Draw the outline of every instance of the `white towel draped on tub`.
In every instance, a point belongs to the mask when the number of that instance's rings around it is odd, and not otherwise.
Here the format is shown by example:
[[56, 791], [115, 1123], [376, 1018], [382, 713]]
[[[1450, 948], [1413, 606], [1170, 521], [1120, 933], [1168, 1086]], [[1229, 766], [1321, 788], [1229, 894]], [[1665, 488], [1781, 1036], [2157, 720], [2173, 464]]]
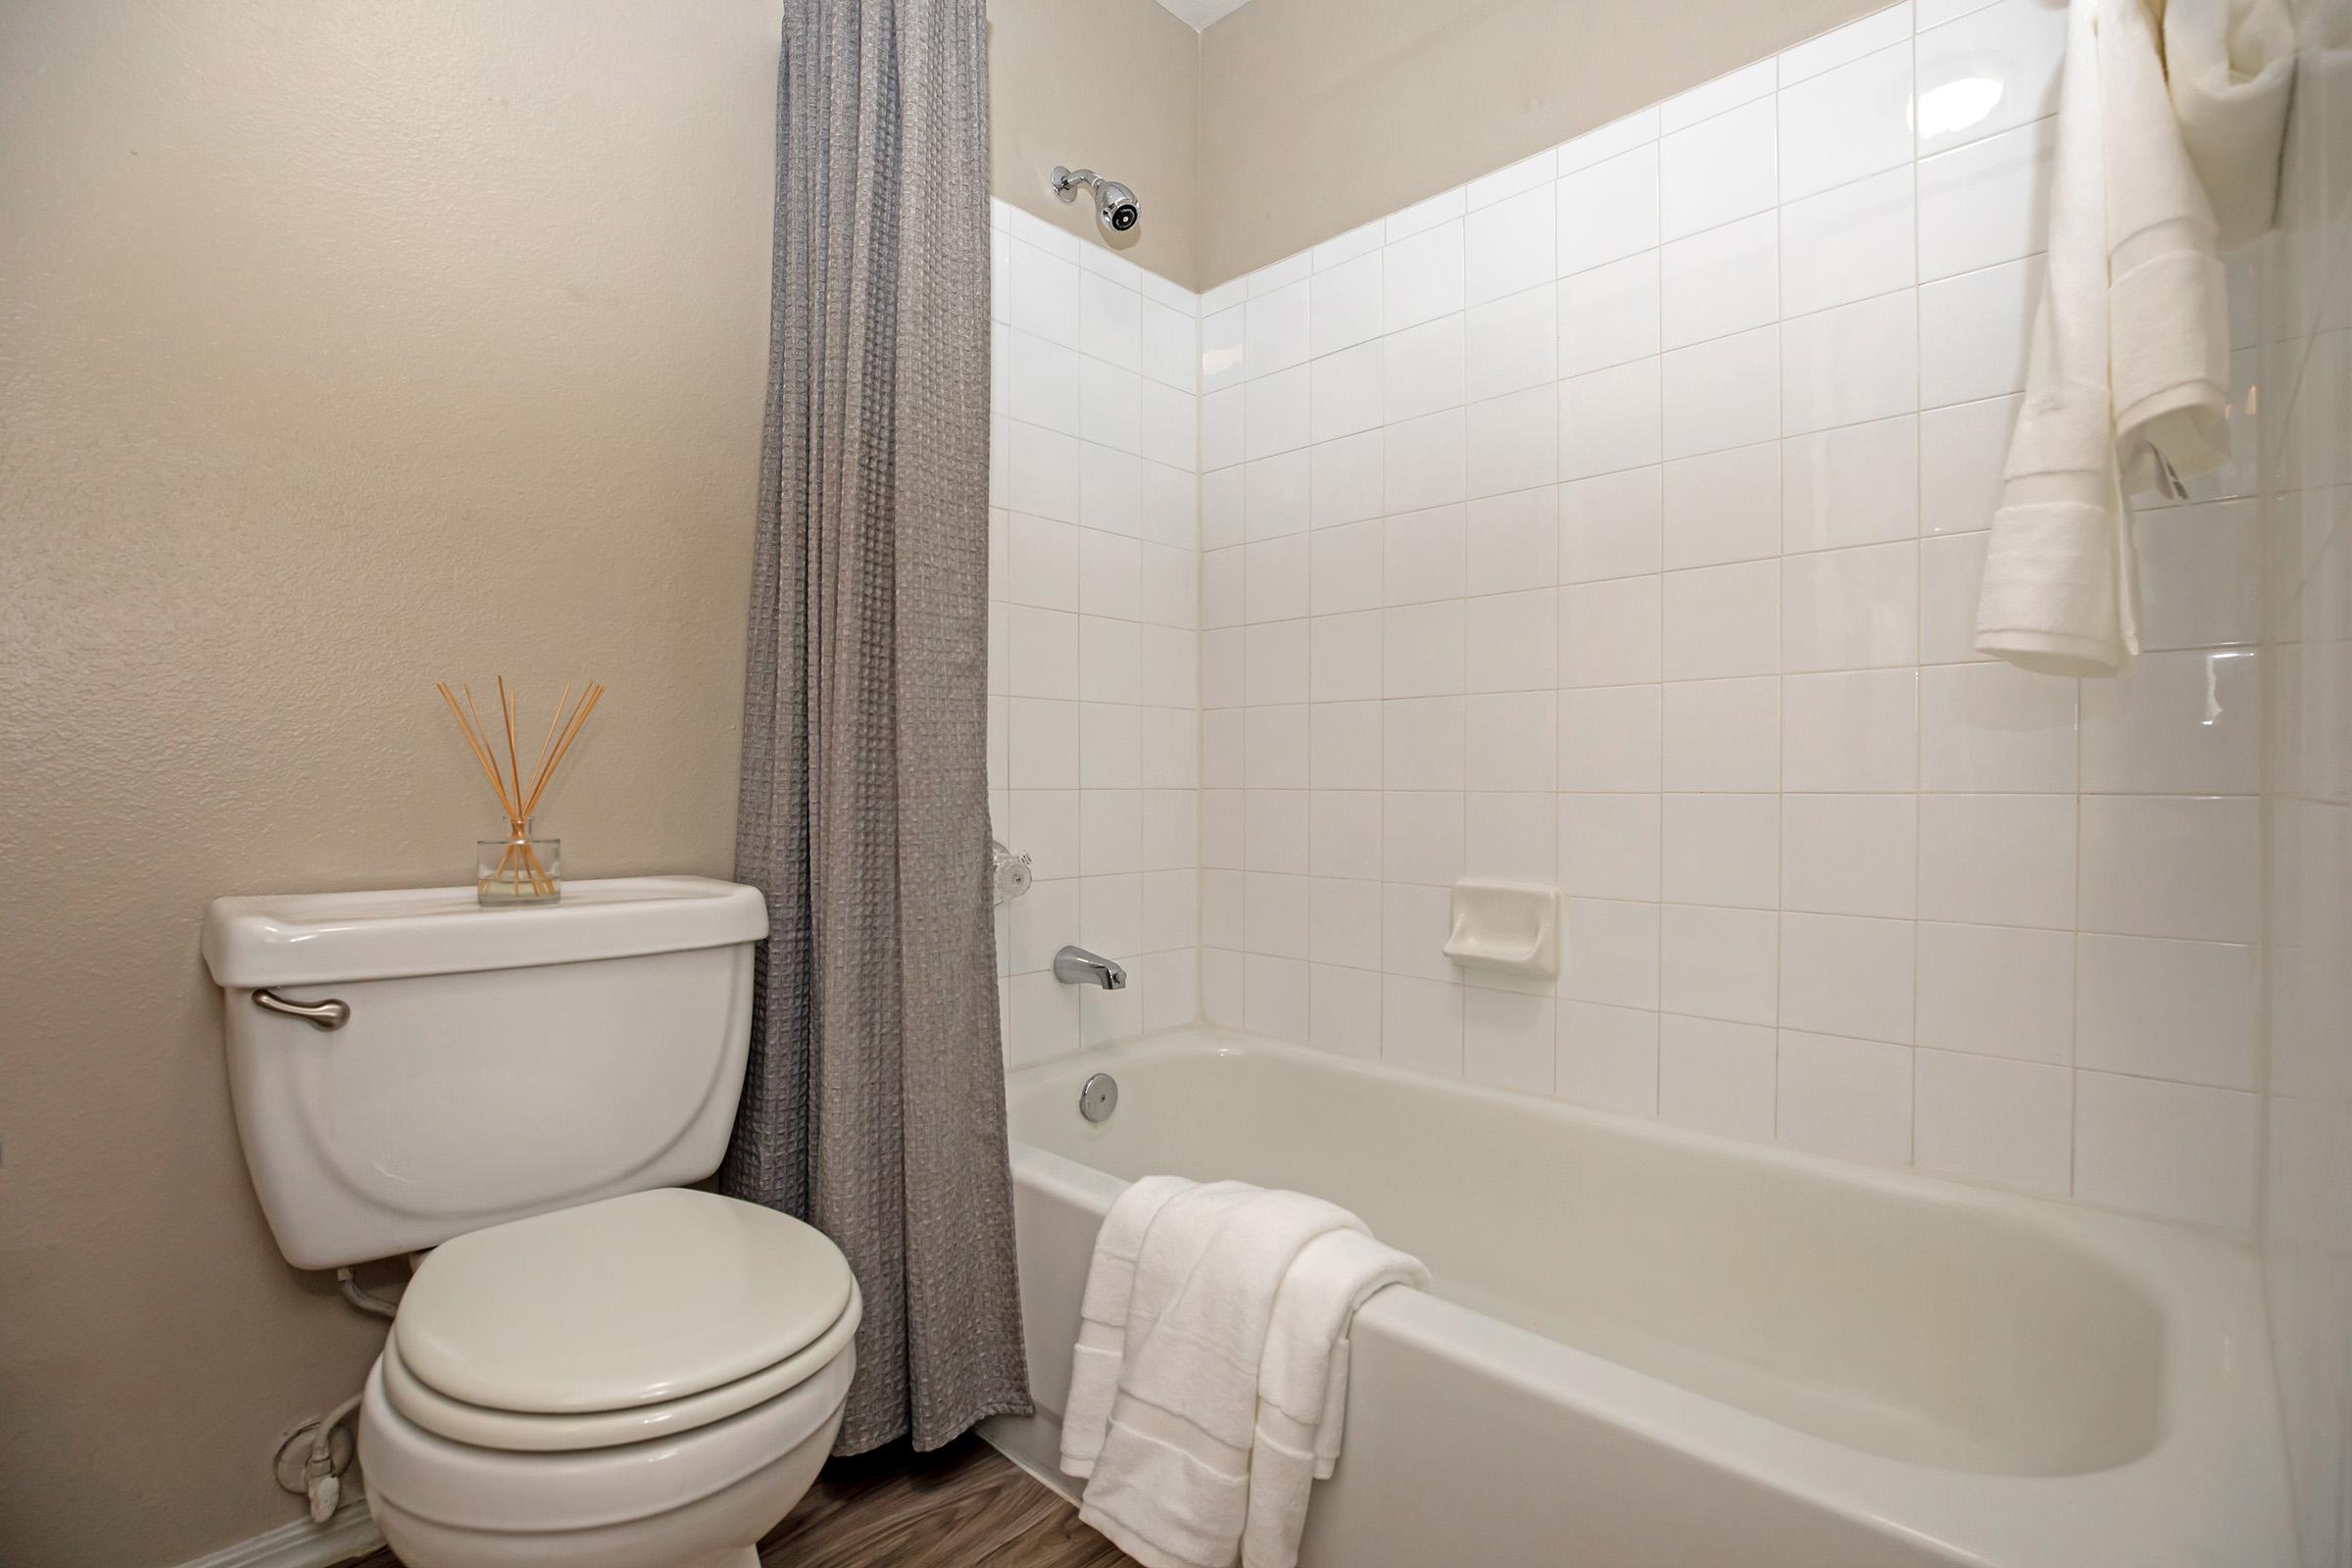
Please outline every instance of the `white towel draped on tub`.
[[2268, 20], [2279, 0], [2174, 0], [2165, 34], [2182, 68], [2169, 87], [2151, 0], [2072, 0], [2044, 290], [2034, 325], [2025, 393], [1988, 543], [1976, 648], [2028, 667], [2076, 674], [2111, 673], [2137, 646], [2128, 495], [2214, 469], [2229, 457], [2228, 287], [2218, 253], [2222, 235], [2205, 180], [2231, 193], [2225, 203], [2235, 229], [2268, 227], [2275, 194], [2286, 67], [2261, 56], [2292, 41]]
[[1312, 1479], [1330, 1474], [1337, 1457], [1346, 1395], [1349, 1321], [1364, 1299], [1387, 1284], [1428, 1282], [1419, 1262], [1373, 1240], [1355, 1215], [1315, 1198], [1228, 1182], [1198, 1186], [1178, 1178], [1147, 1177], [1116, 1200], [1099, 1234], [1085, 1295], [1062, 1438], [1062, 1469], [1090, 1479], [1080, 1516], [1149, 1568], [1227, 1568], [1239, 1558], [1250, 1568], [1293, 1568]]
[[1242, 1545], [1243, 1568], [1295, 1568], [1312, 1481], [1331, 1477], [1339, 1455], [1344, 1420], [1353, 1314], [1371, 1295], [1391, 1284], [1428, 1285], [1428, 1270], [1415, 1258], [1353, 1229], [1327, 1233], [1308, 1245], [1281, 1288], [1260, 1370], [1257, 1417], [1250, 1461], [1249, 1506]]
[[[1132, 1183], [1114, 1201], [1098, 1233], [1085, 1291], [1062, 1429], [1061, 1469], [1070, 1476], [1088, 1478], [1102, 1446], [1127, 1345], [1147, 1338], [1149, 1320], [1132, 1312], [1144, 1241], [1164, 1207], [1181, 1195], [1189, 1200], [1174, 1217], [1179, 1224], [1197, 1225], [1210, 1217], [1209, 1203], [1252, 1190], [1242, 1183], [1224, 1183], [1203, 1187], [1174, 1176], [1147, 1176]], [[1167, 1245], [1176, 1232], [1162, 1233], [1162, 1259], [1176, 1254]]]

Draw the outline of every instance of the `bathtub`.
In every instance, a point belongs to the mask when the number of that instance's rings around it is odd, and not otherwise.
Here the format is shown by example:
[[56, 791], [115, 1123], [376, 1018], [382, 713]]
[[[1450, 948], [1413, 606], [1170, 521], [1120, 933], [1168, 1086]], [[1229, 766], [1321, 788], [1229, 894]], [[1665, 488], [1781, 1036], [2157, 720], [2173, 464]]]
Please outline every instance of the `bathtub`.
[[[1033, 1066], [1007, 1080], [1021, 1287], [1037, 1419], [996, 1421], [991, 1441], [1050, 1474], [1095, 1229], [1125, 1181], [1150, 1171], [1247, 1180], [1333, 1199], [1433, 1269], [1432, 1291], [1383, 1291], [1357, 1316], [1343, 1459], [1316, 1491], [1302, 1550], [1304, 1568], [1846, 1568], [1974, 1564], [2012, 1568], [2290, 1568], [2294, 1552], [2254, 1261], [2230, 1241], [2107, 1213], [1851, 1165], [1396, 1071], [1232, 1032], [1188, 1028]], [[1079, 1085], [1095, 1071], [1116, 1077], [1118, 1108], [1099, 1126], [1079, 1116]]]

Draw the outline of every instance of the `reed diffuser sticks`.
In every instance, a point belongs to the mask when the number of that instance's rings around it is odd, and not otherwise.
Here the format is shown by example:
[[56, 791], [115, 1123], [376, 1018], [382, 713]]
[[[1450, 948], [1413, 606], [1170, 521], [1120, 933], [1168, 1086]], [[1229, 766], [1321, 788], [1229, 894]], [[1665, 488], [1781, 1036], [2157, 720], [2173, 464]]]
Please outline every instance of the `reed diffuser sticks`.
[[575, 702], [568, 683], [554, 708], [527, 789], [520, 768], [516, 725], [518, 700], [502, 675], [497, 677], [498, 709], [506, 739], [505, 768], [501, 769], [495, 731], [483, 720], [467, 683], [454, 691], [445, 681], [435, 688], [449, 708], [493, 791], [509, 825], [509, 836], [496, 865], [477, 872], [477, 894], [487, 902], [522, 902], [555, 898], [561, 889], [556, 874], [540, 858], [528, 831], [538, 802], [606, 689], [599, 683], [588, 681]]

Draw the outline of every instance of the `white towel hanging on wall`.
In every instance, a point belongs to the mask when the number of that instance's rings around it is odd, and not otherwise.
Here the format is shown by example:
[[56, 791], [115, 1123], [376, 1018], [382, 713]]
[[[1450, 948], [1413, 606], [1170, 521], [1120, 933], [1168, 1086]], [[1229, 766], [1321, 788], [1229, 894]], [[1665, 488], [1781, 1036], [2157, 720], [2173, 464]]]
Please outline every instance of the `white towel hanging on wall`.
[[2163, 7], [2163, 38], [2169, 93], [2187, 153], [2213, 208], [2220, 249], [2226, 253], [2253, 242], [2273, 226], [2278, 192], [2279, 162], [2295, 72], [2295, 26], [2282, 0], [2167, 0]]
[[2184, 479], [2219, 468], [2230, 457], [2228, 281], [2220, 260], [2217, 223], [2172, 107], [2156, 28], [2144, 0], [2098, 0], [2098, 63], [2108, 294], [2110, 374], [2116, 442], [2126, 495], [2164, 493], [2159, 461]]
[[[2129, 494], [2164, 491], [2228, 460], [2229, 345], [2227, 281], [2219, 258], [2220, 229], [2168, 85], [2155, 18], [2144, 0], [2072, 0], [2043, 294], [2034, 321], [2025, 392], [1990, 535], [1978, 617], [1977, 651], [2031, 668], [2066, 674], [2112, 674], [2138, 646]], [[2216, 179], [2267, 184], [2273, 195], [2232, 198], [2233, 220], [2267, 226], [2277, 181], [2277, 126], [2265, 152], [2259, 122], [2282, 122], [2283, 107], [2237, 81], [2246, 54], [2279, 46], [2277, 30], [2260, 18], [2277, 0], [2178, 0], [2182, 49], [2201, 81], [2177, 88], [2195, 108]]]

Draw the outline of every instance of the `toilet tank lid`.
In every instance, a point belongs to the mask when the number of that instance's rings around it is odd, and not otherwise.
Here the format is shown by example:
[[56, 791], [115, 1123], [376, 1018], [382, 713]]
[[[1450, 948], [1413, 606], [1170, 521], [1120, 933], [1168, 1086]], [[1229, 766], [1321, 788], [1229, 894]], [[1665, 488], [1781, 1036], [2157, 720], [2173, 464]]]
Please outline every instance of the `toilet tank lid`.
[[758, 941], [767, 934], [766, 901], [756, 888], [701, 877], [660, 876], [567, 882], [554, 905], [482, 908], [471, 887], [229, 897], [213, 900], [205, 916], [201, 949], [216, 983], [229, 989], [392, 978], [513, 968], [718, 947]]

